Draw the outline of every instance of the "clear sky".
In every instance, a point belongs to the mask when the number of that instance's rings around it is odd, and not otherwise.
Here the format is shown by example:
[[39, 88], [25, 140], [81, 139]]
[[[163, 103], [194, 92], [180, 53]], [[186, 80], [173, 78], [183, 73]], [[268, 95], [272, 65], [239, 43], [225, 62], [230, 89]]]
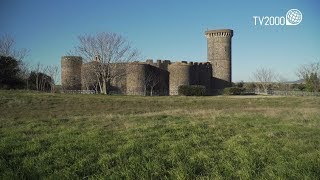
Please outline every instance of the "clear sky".
[[[113, 32], [121, 34], [129, 40], [135, 48], [139, 49], [143, 59], [168, 59], [176, 61], [184, 60], [191, 61], [207, 61], [207, 47], [204, 32], [208, 29], [217, 29], [226, 28], [234, 30], [232, 49], [232, 65], [233, 81], [251, 81], [252, 74], [257, 68], [262, 67], [272, 68], [288, 80], [296, 80], [295, 70], [301, 64], [320, 60], [320, 2], [316, 0], [255, 1], [251, 0], [244, 1], [236, 0], [223, 1], [207, 0], [190, 1], [182, 0], [97, 0], [19, 0], [0, 0], [0, 34], [8, 33], [15, 38], [18, 48], [26, 48], [31, 51], [27, 59], [33, 63], [40, 62], [46, 65], [55, 64], [60, 65], [60, 58], [76, 45], [78, 35], [102, 32]], [[288, 9], [299, 9], [303, 15], [303, 21], [298, 26], [255, 26], [253, 16], [285, 16]]]

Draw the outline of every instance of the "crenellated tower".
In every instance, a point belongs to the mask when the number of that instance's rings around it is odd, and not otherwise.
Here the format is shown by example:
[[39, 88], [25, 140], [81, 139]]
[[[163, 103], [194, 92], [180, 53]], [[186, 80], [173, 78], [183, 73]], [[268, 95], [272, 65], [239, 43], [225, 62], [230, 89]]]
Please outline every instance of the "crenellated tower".
[[231, 66], [232, 61], [231, 48], [231, 40], [233, 36], [233, 30], [229, 29], [222, 29], [218, 30], [210, 30], [205, 32], [205, 33], [207, 40], [207, 55], [208, 61], [212, 64], [213, 68], [212, 70], [213, 80], [213, 84], [212, 82], [213, 89], [222, 89], [231, 85], [232, 79], [231, 80], [232, 72]]

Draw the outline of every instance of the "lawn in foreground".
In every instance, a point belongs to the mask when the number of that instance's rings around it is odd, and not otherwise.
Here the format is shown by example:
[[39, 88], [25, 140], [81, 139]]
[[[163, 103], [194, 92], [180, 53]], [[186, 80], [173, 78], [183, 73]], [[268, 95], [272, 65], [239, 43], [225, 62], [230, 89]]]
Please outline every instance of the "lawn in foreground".
[[204, 177], [215, 178], [269, 178], [320, 179], [320, 98], [310, 97], [233, 97], [229, 96], [207, 97], [153, 97], [52, 94], [12, 91], [0, 91], [0, 179], [13, 178], [52, 178], [56, 179], [65, 178], [92, 178], [167, 179], [191, 179]]

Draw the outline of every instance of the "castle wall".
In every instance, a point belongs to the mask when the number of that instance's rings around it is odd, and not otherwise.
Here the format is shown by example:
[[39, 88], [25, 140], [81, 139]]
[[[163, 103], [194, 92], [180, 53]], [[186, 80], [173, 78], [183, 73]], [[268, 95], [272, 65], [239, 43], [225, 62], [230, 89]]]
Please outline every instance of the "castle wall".
[[199, 74], [200, 68], [199, 70], [198, 62], [191, 62], [187, 63], [191, 66], [191, 76], [190, 85], [194, 85], [199, 83], [199, 76], [200, 72]]
[[169, 72], [160, 68], [159, 68], [153, 64], [149, 63], [133, 62], [135, 63], [131, 63], [127, 64], [126, 87], [126, 94], [131, 95], [150, 95], [151, 93], [154, 95], [168, 95], [169, 89]]
[[158, 89], [159, 93], [159, 95], [169, 95], [169, 72], [167, 70], [159, 69], [160, 81]]
[[[120, 74], [117, 72], [123, 72], [108, 84], [108, 92], [132, 95], [145, 95], [152, 92], [158, 95], [178, 95], [178, 87], [181, 85], [202, 85], [206, 87], [208, 95], [213, 89], [222, 89], [231, 85], [231, 78], [232, 74], [231, 63], [231, 40], [233, 35], [233, 31], [229, 29], [223, 29], [221, 30], [214, 30], [206, 31], [208, 54], [208, 62], [203, 63], [182, 61], [183, 62], [172, 62], [168, 60], [158, 60], [154, 63], [152, 59], [148, 59], [145, 63], [141, 62], [125, 63], [118, 63], [110, 64], [111, 74]], [[82, 58], [77, 56], [63, 56], [61, 59], [61, 73], [62, 87], [67, 90], [78, 90], [82, 89], [99, 90], [98, 81], [94, 72], [95, 64], [100, 62], [96, 61], [83, 64], [82, 62]]]
[[128, 64], [126, 63], [113, 63], [115, 64], [110, 64], [112, 70], [110, 75], [116, 78], [113, 78], [108, 87], [108, 92], [116, 94], [126, 94], [127, 90], [127, 68]]
[[169, 95], [169, 73], [168, 71], [154, 66], [148, 65], [146, 71], [147, 71], [146, 73], [145, 82], [147, 86], [147, 95]]
[[97, 61], [96, 63], [96, 61], [92, 61], [94, 62], [84, 63], [82, 64], [81, 73], [81, 78], [82, 90], [98, 90], [99, 86], [98, 87], [98, 82], [95, 71]]
[[198, 68], [198, 83], [196, 84], [201, 85], [202, 85], [206, 87], [207, 93], [209, 93], [211, 88], [212, 71], [212, 65], [210, 63], [206, 62], [204, 63], [202, 63], [197, 66]]
[[62, 88], [66, 90], [80, 90], [81, 88], [81, 75], [82, 61], [82, 57], [76, 56], [63, 56], [61, 59], [61, 78]]
[[147, 59], [146, 62], [146, 64], [148, 64], [159, 68], [164, 70], [168, 70], [168, 66], [172, 63], [171, 62], [170, 60], [158, 60], [155, 62], [154, 63], [152, 59]]
[[[210, 93], [212, 77], [212, 65], [208, 62], [189, 62], [185, 61], [172, 63], [168, 60], [162, 61], [158, 60], [155, 64], [152, 60], [147, 60], [146, 62], [120, 63], [110, 64], [112, 70], [111, 74], [116, 73], [118, 76], [112, 80], [108, 86], [108, 92], [119, 94], [138, 95], [150, 95], [151, 93], [154, 95], [177, 95], [179, 86], [182, 85], [204, 85], [209, 93]], [[82, 64], [82, 61], [77, 61], [80, 59], [69, 57], [67, 58], [63, 57], [62, 60], [64, 86], [68, 81], [68, 85], [72, 84], [79, 84], [79, 79], [83, 90], [100, 90], [95, 71], [98, 62], [95, 61]], [[78, 90], [79, 86], [69, 86], [69, 90]], [[124, 73], [119, 76], [120, 72]]]

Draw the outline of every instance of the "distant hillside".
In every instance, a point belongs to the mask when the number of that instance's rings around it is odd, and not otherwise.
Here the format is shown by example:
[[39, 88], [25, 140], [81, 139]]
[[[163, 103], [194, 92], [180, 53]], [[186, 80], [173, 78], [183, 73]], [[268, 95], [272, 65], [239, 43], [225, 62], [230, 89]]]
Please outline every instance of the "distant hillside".
[[[292, 84], [297, 84], [304, 83], [304, 79], [300, 79], [301, 80], [292, 81], [288, 81], [283, 83]], [[243, 82], [246, 83], [259, 83], [257, 82], [251, 81], [249, 82]], [[234, 83], [238, 83], [240, 82], [236, 82]], [[272, 83], [276, 83], [278, 82], [274, 82]]]
[[291, 81], [285, 82], [288, 83], [293, 84], [297, 84], [304, 83], [304, 79], [299, 79], [301, 80]]

